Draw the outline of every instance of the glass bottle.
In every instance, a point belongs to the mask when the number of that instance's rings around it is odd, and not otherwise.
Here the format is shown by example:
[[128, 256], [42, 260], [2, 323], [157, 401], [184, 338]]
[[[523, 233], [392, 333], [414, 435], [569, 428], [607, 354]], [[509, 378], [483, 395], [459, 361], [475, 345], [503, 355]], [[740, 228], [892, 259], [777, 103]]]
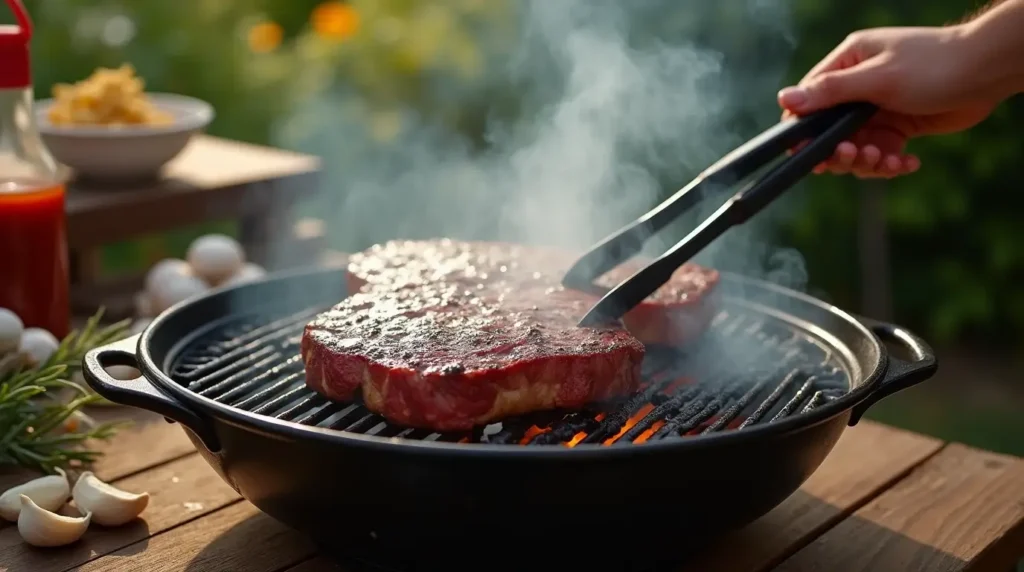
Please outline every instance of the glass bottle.
[[69, 288], [69, 271], [65, 214], [65, 187], [59, 175], [58, 166], [43, 144], [36, 125], [30, 68], [29, 47], [32, 29], [30, 20], [21, 0], [6, 0], [6, 4], [14, 13], [18, 25], [0, 26], [0, 307], [7, 308], [19, 316], [26, 326], [46, 329], [60, 340], [70, 329]]

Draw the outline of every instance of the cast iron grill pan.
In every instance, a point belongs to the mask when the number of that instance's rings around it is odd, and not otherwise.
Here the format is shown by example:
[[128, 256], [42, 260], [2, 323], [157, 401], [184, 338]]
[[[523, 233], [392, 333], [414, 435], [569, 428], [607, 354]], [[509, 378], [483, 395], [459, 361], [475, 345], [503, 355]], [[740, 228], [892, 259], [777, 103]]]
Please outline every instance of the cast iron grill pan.
[[[760, 517], [795, 492], [829, 454], [847, 425], [855, 424], [874, 402], [932, 376], [937, 362], [927, 344], [901, 327], [854, 317], [824, 302], [760, 281], [722, 274], [720, 312], [702, 338], [679, 348], [649, 347], [644, 365], [645, 386], [632, 398], [579, 411], [526, 416], [465, 433], [439, 434], [390, 425], [357, 402], [332, 404], [305, 388], [298, 344], [307, 320], [345, 295], [344, 271], [315, 270], [223, 289], [182, 303], [159, 316], [142, 334], [89, 351], [83, 369], [90, 386], [112, 401], [151, 410], [184, 425], [199, 453], [227, 483], [261, 510], [305, 534], [333, 554], [402, 570], [432, 570], [647, 569], [653, 563], [678, 562], [691, 554], [685, 545], [697, 545]], [[104, 368], [113, 365], [136, 365], [144, 375], [132, 380], [115, 380]], [[900, 347], [910, 361], [891, 356], [882, 341]]]

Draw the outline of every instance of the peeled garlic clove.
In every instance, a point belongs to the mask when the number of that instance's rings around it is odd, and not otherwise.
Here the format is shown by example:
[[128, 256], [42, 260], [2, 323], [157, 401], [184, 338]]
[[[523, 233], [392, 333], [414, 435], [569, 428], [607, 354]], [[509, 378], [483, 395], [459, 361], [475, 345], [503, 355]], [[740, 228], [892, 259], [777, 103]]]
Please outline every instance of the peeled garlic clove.
[[27, 495], [20, 495], [21, 511], [18, 520], [18, 530], [21, 536], [28, 544], [39, 547], [52, 547], [65, 545], [73, 543], [80, 539], [89, 526], [91, 515], [88, 511], [80, 518], [65, 516], [43, 509], [35, 503]]
[[0, 495], [0, 516], [6, 520], [12, 522], [18, 521], [22, 506], [21, 496], [26, 496], [42, 509], [52, 511], [59, 509], [67, 500], [70, 494], [70, 489], [65, 471], [57, 468], [58, 475], [53, 475], [41, 477], [12, 488]]
[[149, 500], [149, 493], [135, 494], [120, 490], [100, 480], [91, 472], [83, 472], [79, 478], [72, 492], [75, 503], [79, 510], [86, 511], [92, 514], [93, 521], [104, 526], [118, 526], [126, 523], [136, 518], [147, 507]]

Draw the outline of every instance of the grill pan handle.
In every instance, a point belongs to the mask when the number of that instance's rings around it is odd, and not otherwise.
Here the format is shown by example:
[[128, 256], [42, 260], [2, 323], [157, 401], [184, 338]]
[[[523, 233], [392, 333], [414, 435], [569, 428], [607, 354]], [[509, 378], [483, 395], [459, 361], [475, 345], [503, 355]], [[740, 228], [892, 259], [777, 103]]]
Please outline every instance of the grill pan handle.
[[135, 335], [130, 337], [92, 350], [86, 353], [83, 362], [83, 374], [89, 386], [99, 394], [110, 401], [155, 412], [162, 415], [170, 421], [179, 423], [197, 436], [208, 450], [215, 453], [220, 450], [219, 440], [211, 425], [198, 414], [161, 390], [143, 375], [135, 379], [125, 380], [116, 379], [106, 372], [105, 367], [116, 365], [129, 366], [141, 370], [136, 351], [140, 335]]
[[902, 360], [885, 351], [886, 367], [882, 379], [865, 399], [852, 408], [849, 425], [856, 425], [867, 410], [878, 401], [897, 392], [922, 382], [934, 375], [939, 365], [932, 349], [924, 340], [900, 326], [861, 317], [860, 321], [884, 343], [902, 347], [912, 356], [912, 361]]

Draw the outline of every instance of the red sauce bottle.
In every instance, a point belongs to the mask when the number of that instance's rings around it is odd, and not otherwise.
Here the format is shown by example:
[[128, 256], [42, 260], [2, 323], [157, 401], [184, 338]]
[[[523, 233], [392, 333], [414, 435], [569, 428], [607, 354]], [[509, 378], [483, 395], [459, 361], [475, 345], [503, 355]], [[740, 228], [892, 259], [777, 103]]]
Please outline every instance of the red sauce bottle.
[[59, 339], [67, 335], [70, 327], [69, 294], [69, 272], [64, 201], [64, 185], [59, 175], [58, 166], [43, 144], [36, 126], [29, 60], [29, 42], [32, 30], [28, 15], [20, 0], [5, 0], [17, 19], [17, 26], [0, 26], [0, 307], [7, 308], [19, 316], [26, 326], [46, 329]]

